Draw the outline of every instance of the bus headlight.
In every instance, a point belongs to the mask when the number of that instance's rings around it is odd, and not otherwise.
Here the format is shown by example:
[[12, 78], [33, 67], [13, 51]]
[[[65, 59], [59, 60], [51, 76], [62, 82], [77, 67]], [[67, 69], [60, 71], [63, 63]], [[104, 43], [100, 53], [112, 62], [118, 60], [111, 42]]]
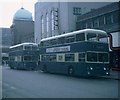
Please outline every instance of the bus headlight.
[[106, 72], [107, 75], [110, 73]]
[[93, 70], [92, 66], [91, 68], [90, 66], [90, 70]]
[[105, 70], [106, 70], [105, 66], [104, 69]]

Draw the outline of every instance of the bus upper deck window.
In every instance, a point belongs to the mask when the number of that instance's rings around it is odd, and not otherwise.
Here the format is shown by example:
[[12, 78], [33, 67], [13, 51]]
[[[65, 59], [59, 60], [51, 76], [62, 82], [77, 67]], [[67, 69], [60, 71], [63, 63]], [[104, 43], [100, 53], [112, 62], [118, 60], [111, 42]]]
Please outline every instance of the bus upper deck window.
[[72, 36], [67, 36], [66, 39], [66, 43], [76, 42], [75, 41], [75, 36], [74, 35]]
[[51, 46], [52, 45], [56, 45], [57, 43], [57, 39], [53, 39], [51, 40], [50, 41]]
[[84, 41], [85, 39], [85, 34], [83, 33], [79, 33], [81, 34], [76, 34], [76, 41]]
[[32, 47], [28, 45], [28, 47], [26, 44], [25, 49], [26, 50], [30, 50], [31, 48]]
[[58, 44], [64, 44], [65, 42], [65, 37], [62, 37], [58, 38]]
[[50, 45], [50, 41], [44, 41], [44, 46], [49, 46]]
[[37, 50], [38, 49], [37, 46], [32, 46], [32, 50]]
[[87, 40], [90, 41], [99, 41], [97, 39], [97, 35], [94, 33], [88, 33], [87, 36]]
[[19, 46], [14, 49], [18, 50], [23, 50], [23, 45], [21, 46]]
[[102, 42], [107, 43], [108, 42], [108, 38], [107, 35], [101, 34], [98, 35], [99, 39], [99, 42]]
[[44, 46], [43, 42], [41, 42], [39, 46], [42, 47]]

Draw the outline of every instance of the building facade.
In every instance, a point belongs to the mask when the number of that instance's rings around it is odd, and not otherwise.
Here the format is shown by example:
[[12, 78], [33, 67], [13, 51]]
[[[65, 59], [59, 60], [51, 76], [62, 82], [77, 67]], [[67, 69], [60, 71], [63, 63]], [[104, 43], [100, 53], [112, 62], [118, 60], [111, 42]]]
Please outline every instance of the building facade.
[[9, 48], [12, 44], [13, 40], [12, 42], [12, 36], [10, 28], [0, 28], [0, 34], [1, 32], [0, 37], [1, 37], [0, 42], [0, 52], [1, 54], [0, 59], [2, 60], [0, 60], [2, 64], [4, 64], [8, 62], [8, 56]]
[[2, 32], [1, 30], [2, 34], [2, 53], [8, 53], [9, 48], [12, 44], [13, 43], [12, 38], [13, 38], [12, 35], [10, 28], [1, 28]]
[[98, 8], [105, 5], [109, 4], [109, 2], [106, 2], [102, 3], [104, 2], [99, 3], [95, 2], [83, 2], [85, 3], [81, 2], [37, 2], [35, 5], [35, 42], [39, 44], [41, 39], [54, 36], [56, 35], [63, 34], [68, 32], [75, 31], [76, 29], [76, 17], [79, 15], [81, 15], [91, 10], [92, 9]]
[[108, 5], [98, 9], [96, 9], [92, 11], [87, 13], [80, 16], [77, 16], [76, 27], [77, 31], [78, 30], [89, 28], [100, 29], [106, 31], [106, 32], [111, 34], [113, 37], [113, 47], [120, 47], [120, 32], [119, 34], [120, 28], [120, 24], [119, 26], [120, 22], [119, 23], [120, 13], [119, 4], [117, 1], [116, 3], [112, 3]]
[[76, 27], [77, 31], [78, 30], [89, 28], [100, 29], [106, 31], [108, 33], [109, 39], [110, 49], [109, 47], [110, 53], [110, 59], [111, 67], [118, 68], [116, 69], [120, 70], [120, 56], [119, 58], [120, 54], [120, 11], [119, 4], [120, 6], [119, 2], [115, 2], [105, 6], [98, 9], [96, 9], [80, 16], [77, 16]]
[[19, 44], [25, 42], [34, 42], [34, 22], [32, 16], [32, 15], [29, 11], [24, 9], [25, 8], [22, 8], [18, 10], [15, 14], [13, 18], [13, 24], [11, 26], [11, 30], [13, 37], [13, 45]]

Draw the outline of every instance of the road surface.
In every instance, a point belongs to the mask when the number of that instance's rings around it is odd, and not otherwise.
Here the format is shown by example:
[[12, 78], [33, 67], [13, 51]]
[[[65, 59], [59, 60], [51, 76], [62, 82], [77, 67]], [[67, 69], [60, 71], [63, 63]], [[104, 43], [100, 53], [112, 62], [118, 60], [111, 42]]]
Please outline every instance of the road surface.
[[3, 98], [118, 98], [118, 80], [106, 79], [102, 78], [96, 79], [72, 77], [67, 76], [63, 75], [59, 75], [53, 74], [45, 73], [34, 71], [16, 70], [11, 69], [8, 67], [3, 67], [2, 70], [2, 90], [2, 94]]

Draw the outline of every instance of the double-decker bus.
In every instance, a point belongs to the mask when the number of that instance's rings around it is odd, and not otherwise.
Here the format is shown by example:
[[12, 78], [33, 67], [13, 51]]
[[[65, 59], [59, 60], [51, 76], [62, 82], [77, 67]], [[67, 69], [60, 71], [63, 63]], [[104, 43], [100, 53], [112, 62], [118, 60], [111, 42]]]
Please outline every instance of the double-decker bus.
[[43, 72], [58, 73], [65, 74], [73, 76], [101, 76], [108, 75], [110, 74], [109, 61], [109, 54], [108, 37], [106, 32], [101, 30], [91, 29], [83, 29], [85, 30], [81, 30], [68, 33], [56, 36], [43, 39], [41, 41], [39, 45], [40, 55], [40, 62], [39, 67]]
[[10, 47], [9, 50], [9, 67], [12, 69], [22, 69], [31, 70], [35, 70], [37, 68], [38, 64], [39, 56], [39, 52], [38, 45], [35, 43], [20, 43], [22, 44], [18, 44]]

